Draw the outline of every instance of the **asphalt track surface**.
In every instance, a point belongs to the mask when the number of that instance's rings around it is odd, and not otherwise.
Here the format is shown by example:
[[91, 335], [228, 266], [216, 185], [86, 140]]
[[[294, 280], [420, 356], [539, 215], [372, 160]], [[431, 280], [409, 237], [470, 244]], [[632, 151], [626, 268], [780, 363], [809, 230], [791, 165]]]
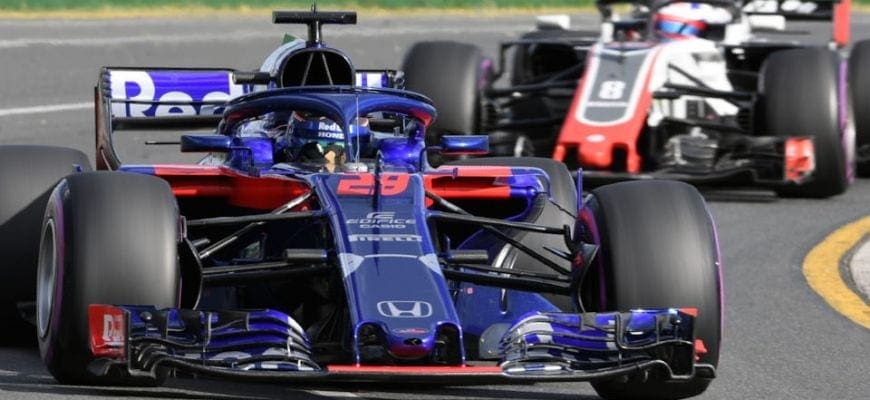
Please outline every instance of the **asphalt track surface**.
[[[858, 180], [847, 194], [826, 200], [729, 201], [712, 199], [710, 206], [718, 225], [724, 257], [726, 320], [719, 375], [702, 399], [870, 399], [870, 332], [835, 312], [807, 284], [800, 267], [807, 252], [837, 227], [870, 214], [870, 180]], [[288, 30], [301, 35], [303, 28], [271, 26], [268, 14], [260, 18], [223, 17], [89, 21], [0, 21], [0, 144], [38, 143], [71, 146], [93, 154], [92, 90], [100, 65], [152, 66], [222, 66], [246, 69], [255, 68]], [[27, 347], [0, 347], [0, 398], [31, 399], [64, 398], [292, 398], [454, 399], [465, 398], [498, 399], [596, 399], [591, 387], [585, 383], [520, 386], [448, 387], [356, 386], [309, 387], [262, 384], [241, 384], [223, 381], [185, 378], [171, 378], [165, 387], [140, 389], [59, 386], [43, 367], [35, 349]], [[426, 17], [368, 18], [361, 13], [359, 27], [326, 27], [324, 36], [330, 44], [346, 49], [359, 67], [397, 67], [405, 50], [413, 41], [436, 38], [475, 41], [492, 55], [499, 40], [507, 40], [533, 27], [533, 17]], [[130, 161], [154, 162], [173, 159], [175, 149], [140, 149], [122, 154]], [[853, 33], [856, 38], [870, 37], [870, 16], [856, 15], [853, 19]], [[574, 17], [574, 25], [593, 24], [594, 17]]]

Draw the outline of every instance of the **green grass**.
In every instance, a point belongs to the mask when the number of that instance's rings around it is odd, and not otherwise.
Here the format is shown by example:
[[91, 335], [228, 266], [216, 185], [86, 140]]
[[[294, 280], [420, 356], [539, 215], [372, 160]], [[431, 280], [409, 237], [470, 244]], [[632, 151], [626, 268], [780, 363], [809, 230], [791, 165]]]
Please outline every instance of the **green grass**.
[[[167, 0], [0, 0], [0, 10], [14, 11], [85, 10], [107, 8], [122, 8], [191, 7], [204, 7], [218, 9], [227, 9], [245, 7], [258, 8], [306, 9], [311, 6], [311, 1], [297, 0], [193, 0], [189, 1]], [[397, 0], [322, 0], [317, 2], [320, 8], [328, 10], [351, 7], [360, 9], [370, 7], [393, 9], [418, 9], [463, 8], [474, 9], [566, 7], [590, 6], [594, 0]]]

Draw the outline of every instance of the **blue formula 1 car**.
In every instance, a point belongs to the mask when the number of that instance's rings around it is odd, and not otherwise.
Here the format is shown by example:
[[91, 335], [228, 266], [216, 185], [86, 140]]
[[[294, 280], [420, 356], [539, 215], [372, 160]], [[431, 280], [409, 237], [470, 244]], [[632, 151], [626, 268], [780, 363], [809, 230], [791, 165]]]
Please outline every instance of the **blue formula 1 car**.
[[[85, 155], [68, 149], [34, 146], [0, 146], [0, 188], [5, 198], [0, 215], [28, 216], [37, 207], [41, 223], [15, 217], [2, 225], [2, 252], [20, 252], [16, 268], [36, 276], [34, 317], [41, 355], [50, 373], [61, 383], [158, 384], [173, 370], [232, 379], [299, 383], [345, 381], [463, 384], [589, 380], [603, 397], [687, 397], [703, 392], [715, 376], [719, 353], [722, 311], [721, 264], [715, 227], [701, 195], [688, 184], [664, 181], [625, 182], [601, 187], [587, 194], [562, 163], [540, 158], [468, 158], [433, 168], [427, 154], [470, 155], [487, 153], [486, 136], [443, 136], [439, 146], [427, 146], [423, 139], [437, 112], [426, 97], [399, 89], [396, 71], [356, 71], [346, 56], [319, 41], [322, 23], [353, 22], [356, 14], [315, 12], [275, 13], [276, 22], [308, 23], [311, 37], [280, 47], [259, 73], [207, 70], [104, 68], [97, 90], [97, 171], [92, 173]], [[179, 136], [181, 151], [209, 153], [196, 165], [131, 165], [120, 162], [112, 145], [116, 130], [128, 128], [211, 125], [211, 133]]]

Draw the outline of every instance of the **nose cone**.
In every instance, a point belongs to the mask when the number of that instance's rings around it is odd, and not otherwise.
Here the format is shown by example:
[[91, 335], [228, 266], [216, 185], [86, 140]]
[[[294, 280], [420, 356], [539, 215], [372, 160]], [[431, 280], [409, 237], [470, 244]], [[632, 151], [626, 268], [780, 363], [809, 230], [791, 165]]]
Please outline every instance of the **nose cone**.
[[[593, 140], [583, 144], [579, 150], [579, 156], [583, 165], [595, 169], [605, 169], [610, 168], [612, 163], [613, 143], [604, 141], [597, 141]], [[590, 137], [594, 138], [595, 134]]]

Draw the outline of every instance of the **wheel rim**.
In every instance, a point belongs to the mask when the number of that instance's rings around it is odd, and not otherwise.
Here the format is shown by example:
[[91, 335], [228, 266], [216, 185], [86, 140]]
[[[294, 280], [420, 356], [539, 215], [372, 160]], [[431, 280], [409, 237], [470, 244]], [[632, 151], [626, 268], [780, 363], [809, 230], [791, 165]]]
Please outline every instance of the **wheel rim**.
[[45, 337], [48, 330], [50, 320], [52, 316], [57, 275], [57, 253], [55, 223], [53, 219], [49, 219], [43, 230], [40, 246], [38, 262], [37, 293], [37, 326], [39, 337]]

